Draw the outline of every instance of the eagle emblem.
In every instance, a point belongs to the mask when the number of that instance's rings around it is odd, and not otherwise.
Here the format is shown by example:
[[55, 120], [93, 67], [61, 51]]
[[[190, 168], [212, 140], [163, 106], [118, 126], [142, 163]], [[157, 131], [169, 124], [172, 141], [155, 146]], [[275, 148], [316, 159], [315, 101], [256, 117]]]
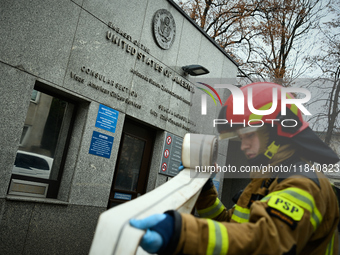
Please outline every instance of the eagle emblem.
[[163, 49], [169, 49], [171, 46], [175, 38], [176, 28], [175, 22], [173, 17], [170, 12], [164, 9], [161, 9], [156, 12], [153, 19], [153, 31], [156, 43]]

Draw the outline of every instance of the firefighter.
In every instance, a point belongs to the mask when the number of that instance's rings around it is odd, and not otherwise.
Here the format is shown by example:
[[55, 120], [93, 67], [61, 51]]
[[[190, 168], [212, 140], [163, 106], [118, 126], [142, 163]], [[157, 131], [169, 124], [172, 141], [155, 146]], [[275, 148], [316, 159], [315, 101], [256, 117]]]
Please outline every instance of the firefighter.
[[[272, 93], [279, 93], [277, 108], [273, 113], [264, 116], [254, 115], [249, 109], [245, 101], [244, 115], [233, 115], [233, 95], [228, 98], [220, 113], [219, 118], [228, 120], [227, 124], [217, 125], [221, 140], [235, 133], [241, 139], [241, 149], [246, 155], [249, 165], [261, 167], [267, 171], [250, 173], [251, 181], [235, 200], [236, 204], [231, 209], [227, 210], [218, 198], [216, 190], [211, 180], [207, 181], [202, 190], [196, 204], [196, 209], [200, 217], [196, 217], [190, 214], [181, 214], [175, 211], [169, 211], [162, 214], [156, 214], [141, 220], [131, 219], [130, 224], [134, 227], [147, 230], [139, 245], [149, 253], [166, 254], [318, 254], [338, 254], [338, 235], [337, 226], [339, 218], [339, 211], [337, 198], [329, 181], [322, 172], [330, 167], [339, 168], [338, 162], [339, 158], [326, 144], [322, 142], [308, 126], [307, 122], [303, 120], [301, 110], [295, 104], [287, 105], [285, 115], [282, 114], [280, 98], [281, 86], [273, 83], [254, 83], [240, 88], [247, 99], [248, 88], [252, 89], [254, 109], [269, 110], [272, 104]], [[293, 98], [292, 94], [287, 94], [287, 98]]]

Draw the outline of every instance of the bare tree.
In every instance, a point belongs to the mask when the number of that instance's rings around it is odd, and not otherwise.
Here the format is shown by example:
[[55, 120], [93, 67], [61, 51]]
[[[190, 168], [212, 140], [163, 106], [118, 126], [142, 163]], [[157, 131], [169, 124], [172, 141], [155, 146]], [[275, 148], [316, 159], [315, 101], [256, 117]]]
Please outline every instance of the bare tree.
[[326, 144], [330, 144], [332, 136], [334, 130], [339, 129], [339, 126], [336, 126], [340, 111], [339, 108], [340, 85], [340, 66], [338, 66], [334, 73], [333, 84], [332, 89], [329, 96], [328, 114], [328, 124], [325, 139]]
[[340, 24], [340, 0], [334, 0], [329, 4], [327, 11], [333, 18], [329, 21], [323, 23], [319, 28], [319, 34], [323, 37], [320, 41], [320, 47], [317, 55], [309, 58], [317, 67], [322, 72], [319, 78], [321, 80], [328, 84], [328, 89], [326, 89], [327, 98], [325, 101], [325, 107], [326, 111], [323, 113], [318, 113], [315, 118], [328, 120], [325, 129], [325, 137], [324, 139], [327, 144], [330, 144], [332, 136], [334, 132], [340, 132], [340, 122], [339, 118], [340, 114], [339, 100], [340, 94], [340, 34], [339, 30]]
[[186, 0], [188, 1], [176, 1], [199, 26], [213, 38], [230, 54], [235, 57], [243, 70], [252, 77], [275, 81], [284, 85], [288, 85], [293, 73], [293, 65], [297, 62], [296, 58], [300, 58], [298, 45], [305, 39], [310, 29], [318, 23], [323, 5], [321, 0], [242, 0], [238, 1], [232, 0]]
[[220, 46], [228, 51], [228, 46], [238, 43], [244, 40], [248, 40], [251, 35], [251, 28], [246, 24], [248, 18], [254, 15], [254, 12], [257, 7], [257, 3], [245, 0], [229, 0], [231, 1], [223, 0], [189, 0], [187, 1], [176, 1], [179, 6], [210, 36], [218, 42]]

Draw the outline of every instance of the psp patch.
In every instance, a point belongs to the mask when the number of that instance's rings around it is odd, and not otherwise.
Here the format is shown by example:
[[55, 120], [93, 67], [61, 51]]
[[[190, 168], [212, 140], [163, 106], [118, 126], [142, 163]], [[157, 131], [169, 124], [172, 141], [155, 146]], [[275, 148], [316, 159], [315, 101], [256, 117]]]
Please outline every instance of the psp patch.
[[269, 199], [267, 212], [272, 216], [278, 218], [287, 224], [293, 229], [295, 229], [297, 224], [297, 222], [301, 220], [304, 214], [304, 209], [296, 204], [285, 198], [275, 195]]

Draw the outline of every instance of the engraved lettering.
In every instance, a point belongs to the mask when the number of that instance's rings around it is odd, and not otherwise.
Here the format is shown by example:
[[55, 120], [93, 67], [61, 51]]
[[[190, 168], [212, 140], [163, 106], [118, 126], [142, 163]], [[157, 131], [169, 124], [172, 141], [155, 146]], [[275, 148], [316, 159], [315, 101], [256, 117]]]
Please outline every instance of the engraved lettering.
[[109, 31], [107, 31], [107, 38], [108, 40], [112, 40], [112, 38], [113, 34]]
[[168, 89], [163, 85], [159, 84], [152, 79], [142, 74], [136, 70], [132, 69], [129, 70], [138, 77], [146, 81], [169, 94], [182, 101], [188, 105], [192, 106], [192, 103], [189, 101], [185, 99], [181, 96], [175, 93]]
[[[150, 49], [148, 48], [144, 45], [139, 42], [137, 41], [139, 40], [134, 40], [133, 41], [132, 36], [125, 32], [121, 29], [113, 24], [112, 22], [108, 22], [108, 27], [109, 27], [115, 31], [115, 32], [123, 37], [127, 40], [131, 42], [135, 45], [140, 48], [147, 53], [150, 53]], [[110, 40], [112, 40], [112, 36], [109, 34], [107, 34], [107, 38]], [[135, 51], [133, 55], [136, 53]]]
[[151, 109], [150, 112], [150, 114], [156, 117], [158, 116], [157, 112], [156, 112]]
[[122, 49], [124, 49], [126, 42], [122, 40], [121, 41], [122, 45]]
[[79, 76], [76, 74], [72, 72], [69, 74], [71, 74], [71, 78], [72, 78], [77, 81], [81, 83], [84, 83], [84, 79]]
[[132, 47], [131, 54], [131, 55], [135, 55], [137, 52], [136, 48]]

